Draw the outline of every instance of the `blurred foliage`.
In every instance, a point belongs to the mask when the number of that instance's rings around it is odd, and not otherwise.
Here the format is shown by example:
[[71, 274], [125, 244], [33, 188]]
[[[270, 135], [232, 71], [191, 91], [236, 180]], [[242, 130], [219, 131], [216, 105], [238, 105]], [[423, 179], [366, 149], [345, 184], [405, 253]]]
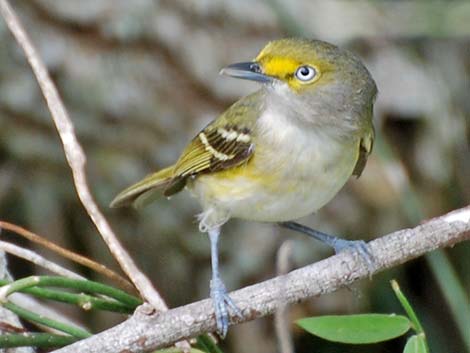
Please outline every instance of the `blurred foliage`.
[[[120, 237], [172, 307], [207, 296], [210, 268], [208, 240], [198, 232], [194, 216], [200, 208], [186, 193], [167, 200], [163, 198], [140, 212], [131, 209], [107, 210], [107, 204], [119, 190], [148, 173], [172, 162], [193, 135], [232, 102], [257, 87], [253, 84], [217, 76], [219, 69], [229, 63], [251, 59], [268, 40], [294, 34], [335, 42], [361, 55], [377, 82], [380, 91], [376, 106], [375, 123], [378, 135], [376, 148], [360, 180], [352, 180], [328, 206], [302, 222], [327, 232], [365, 240], [418, 223], [419, 217], [410, 217], [409, 187], [423, 217], [432, 217], [469, 203], [470, 197], [470, 49], [470, 3], [466, 1], [296, 1], [122, 0], [20, 0], [13, 2], [58, 85], [88, 157], [88, 173], [94, 193]], [[48, 112], [26, 61], [1, 20], [0, 25], [0, 217], [33, 230], [55, 241], [113, 267], [111, 258], [77, 200], [67, 165]], [[464, 342], [455, 338], [456, 322], [426, 260], [420, 259], [352, 287], [293, 307], [292, 319], [320, 314], [397, 311], [397, 306], [387, 282], [395, 276], [409, 294], [427, 330], [429, 341], [435, 351], [463, 352]], [[269, 225], [233, 220], [225, 227], [221, 245], [222, 273], [229, 288], [236, 288], [273, 276], [276, 250], [287, 237], [295, 239], [294, 256], [297, 267], [331, 254], [312, 240]], [[271, 317], [232, 328], [226, 344], [231, 352], [272, 352], [277, 349]], [[470, 289], [470, 245], [464, 243], [446, 252], [468, 296]], [[338, 346], [315, 340], [293, 327], [297, 352], [337, 352]], [[76, 313], [93, 331], [109, 326], [121, 318], [104, 314]], [[394, 351], [405, 344], [399, 339], [360, 352]], [[13, 269], [17, 278], [38, 271], [17, 260]], [[340, 352], [355, 352], [354, 348], [343, 346]]]

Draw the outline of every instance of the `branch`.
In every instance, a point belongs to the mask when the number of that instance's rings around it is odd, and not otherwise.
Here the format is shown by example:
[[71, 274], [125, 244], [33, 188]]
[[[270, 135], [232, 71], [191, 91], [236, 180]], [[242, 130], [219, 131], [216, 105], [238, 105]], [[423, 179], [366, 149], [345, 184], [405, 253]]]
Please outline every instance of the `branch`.
[[[397, 231], [370, 242], [370, 251], [377, 265], [373, 273], [368, 272], [367, 266], [355, 253], [345, 252], [269, 280], [236, 291], [230, 294], [243, 313], [243, 317], [239, 319], [232, 318], [232, 323], [241, 323], [271, 314], [284, 305], [332, 292], [363, 278], [367, 278], [376, 273], [411, 260], [435, 249], [450, 246], [462, 241], [470, 239], [470, 206], [463, 208], [425, 222], [414, 228]], [[212, 303], [207, 299], [161, 313], [145, 312], [145, 306], [138, 310], [130, 319], [115, 327], [94, 336], [58, 350], [54, 353], [65, 353], [86, 352], [90, 353], [145, 352], [170, 345], [179, 340], [215, 330], [216, 325]]]
[[[279, 307], [274, 314], [274, 324], [279, 350], [282, 353], [294, 353], [294, 348], [292, 336], [292, 332], [290, 329], [291, 322], [289, 308], [285, 303]], [[276, 264], [277, 269], [276, 274], [279, 275], [284, 275], [293, 269], [292, 262], [293, 243], [292, 240], [285, 240], [279, 248], [277, 253]]]
[[129, 281], [105, 266], [90, 259], [66, 249], [26, 229], [14, 224], [0, 220], [0, 231], [6, 229], [35, 243], [63, 257], [88, 268], [107, 277], [111, 280], [115, 281], [119, 286], [128, 291], [132, 292], [136, 291], [134, 287]]
[[120, 243], [112, 229], [95, 202], [88, 186], [85, 170], [86, 158], [82, 148], [77, 139], [72, 122], [67, 112], [43, 62], [7, 0], [0, 0], [0, 11], [5, 20], [8, 27], [22, 48], [35, 75], [45, 99], [62, 142], [66, 158], [72, 172], [77, 193], [86, 211], [114, 257], [142, 295], [154, 308], [160, 311], [167, 311], [167, 306], [148, 278], [141, 272], [133, 260]]
[[56, 274], [67, 277], [71, 278], [80, 279], [85, 279], [85, 278], [76, 273], [65, 268], [47, 259], [33, 251], [8, 242], [0, 241], [0, 250], [24, 259], [28, 261], [46, 269]]

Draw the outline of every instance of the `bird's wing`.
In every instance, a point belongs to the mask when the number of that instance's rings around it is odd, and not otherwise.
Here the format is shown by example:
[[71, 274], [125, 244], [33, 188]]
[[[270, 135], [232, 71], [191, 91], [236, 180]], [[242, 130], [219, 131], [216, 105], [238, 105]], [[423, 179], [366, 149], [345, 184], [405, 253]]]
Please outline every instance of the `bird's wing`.
[[258, 92], [244, 98], [233, 105], [223, 114], [203, 129], [190, 143], [183, 152], [174, 166], [173, 173], [173, 178], [163, 193], [167, 196], [171, 195], [179, 191], [185, 186], [187, 178], [199, 175], [205, 173], [212, 173], [231, 168], [239, 165], [249, 160], [253, 153], [255, 148], [252, 137], [253, 128], [260, 113], [260, 108], [261, 100]]
[[353, 173], [357, 178], [359, 178], [366, 165], [368, 157], [372, 151], [374, 140], [375, 133], [372, 125], [367, 134], [361, 138], [359, 145], [358, 159], [355, 166]]

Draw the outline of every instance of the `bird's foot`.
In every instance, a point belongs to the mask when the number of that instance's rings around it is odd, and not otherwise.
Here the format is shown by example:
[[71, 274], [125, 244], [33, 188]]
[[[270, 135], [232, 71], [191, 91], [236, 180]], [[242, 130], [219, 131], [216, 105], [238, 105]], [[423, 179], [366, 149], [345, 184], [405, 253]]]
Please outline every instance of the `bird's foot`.
[[228, 330], [229, 324], [229, 315], [228, 310], [230, 309], [236, 316], [241, 317], [242, 315], [241, 311], [235, 304], [228, 294], [224, 284], [219, 277], [216, 277], [211, 280], [210, 285], [210, 294], [213, 301], [216, 319], [218, 333], [223, 339], [226, 335]]
[[370, 251], [369, 247], [365, 241], [361, 240], [347, 240], [335, 237], [334, 241], [332, 245], [336, 254], [344, 251], [350, 249], [355, 252], [366, 262], [369, 272], [371, 273], [375, 270], [376, 266], [375, 260]]

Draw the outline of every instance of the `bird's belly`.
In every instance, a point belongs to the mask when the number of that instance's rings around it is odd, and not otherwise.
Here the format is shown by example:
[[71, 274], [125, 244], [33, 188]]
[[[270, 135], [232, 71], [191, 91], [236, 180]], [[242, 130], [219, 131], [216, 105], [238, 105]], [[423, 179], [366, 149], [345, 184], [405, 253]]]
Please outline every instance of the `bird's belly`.
[[[316, 183], [306, 182], [289, 181], [275, 189], [267, 190], [259, 187], [256, 192], [248, 196], [239, 202], [230, 202], [226, 203], [230, 210], [230, 214], [234, 217], [258, 221], [275, 222], [281, 222], [300, 218], [310, 214], [320, 208], [330, 200], [341, 186], [333, 185], [330, 180], [321, 180], [321, 178], [315, 178]], [[335, 191], [330, 190], [335, 189]]]
[[230, 217], [269, 222], [278, 222], [291, 220], [303, 217], [317, 210], [330, 201], [344, 184], [352, 173], [357, 157], [357, 149], [347, 146], [339, 145], [326, 151], [305, 149], [297, 154], [287, 151], [272, 150], [268, 152], [257, 150], [255, 155], [247, 164], [225, 171], [213, 174], [200, 176], [193, 184], [192, 189], [201, 201], [205, 210], [212, 208], [224, 211]]

